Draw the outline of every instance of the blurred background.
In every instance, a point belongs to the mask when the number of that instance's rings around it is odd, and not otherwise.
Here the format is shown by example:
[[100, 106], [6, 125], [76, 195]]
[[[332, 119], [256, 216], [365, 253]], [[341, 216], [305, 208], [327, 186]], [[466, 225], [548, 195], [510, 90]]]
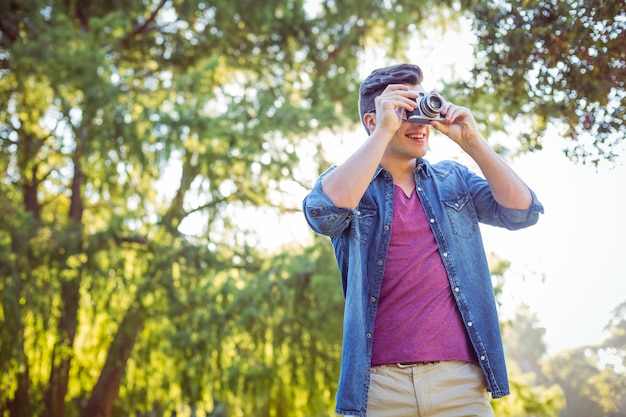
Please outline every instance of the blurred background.
[[[624, 0], [409, 1], [313, 0], [221, 1], [178, 0], [108, 1], [3, 0], [0, 4], [0, 417], [214, 416], [231, 417], [332, 416], [340, 361], [343, 301], [338, 272], [328, 239], [311, 233], [301, 212], [301, 201], [321, 171], [344, 160], [365, 139], [357, 109], [359, 84], [373, 69], [400, 62], [416, 63], [425, 71], [424, 88], [435, 89], [451, 101], [471, 108], [487, 140], [536, 192], [547, 210], [535, 227], [515, 232], [482, 227], [500, 310], [512, 395], [493, 402], [497, 416], [626, 417], [626, 282], [625, 155], [626, 9]], [[444, 136], [433, 132], [428, 160], [457, 159], [475, 169], [474, 163]]]

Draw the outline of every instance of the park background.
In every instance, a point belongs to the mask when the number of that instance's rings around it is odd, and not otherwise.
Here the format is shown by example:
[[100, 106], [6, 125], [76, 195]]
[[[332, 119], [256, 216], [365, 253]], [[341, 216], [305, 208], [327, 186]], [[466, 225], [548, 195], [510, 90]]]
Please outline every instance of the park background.
[[[516, 232], [482, 228], [498, 295], [513, 395], [493, 403], [498, 416], [626, 416], [626, 268], [621, 256], [626, 245], [624, 140], [626, 60], [626, 14], [623, 1], [317, 1], [228, 2], [224, 1], [64, 2], [35, 0], [0, 4], [0, 275], [0, 413], [3, 417], [214, 416], [333, 416], [340, 350], [343, 301], [330, 243], [307, 229], [299, 204], [320, 171], [340, 162], [364, 140], [356, 106], [359, 82], [375, 67], [408, 60], [425, 69], [424, 85], [473, 110], [490, 142], [538, 194], [547, 211], [534, 228]], [[432, 134], [429, 160], [453, 158], [473, 166], [443, 135]]]

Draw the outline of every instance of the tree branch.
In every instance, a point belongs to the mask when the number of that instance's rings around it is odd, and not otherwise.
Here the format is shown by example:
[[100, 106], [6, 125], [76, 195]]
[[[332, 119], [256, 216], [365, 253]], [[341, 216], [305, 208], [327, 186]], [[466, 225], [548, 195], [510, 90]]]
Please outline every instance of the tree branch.
[[133, 38], [138, 35], [145, 33], [148, 29], [149, 25], [155, 20], [158, 13], [163, 7], [167, 0], [161, 0], [160, 4], [157, 7], [151, 14], [148, 19], [145, 20], [142, 24], [138, 24], [133, 30], [133, 31], [123, 38], [121, 42], [122, 46], [126, 47], [131, 40]]

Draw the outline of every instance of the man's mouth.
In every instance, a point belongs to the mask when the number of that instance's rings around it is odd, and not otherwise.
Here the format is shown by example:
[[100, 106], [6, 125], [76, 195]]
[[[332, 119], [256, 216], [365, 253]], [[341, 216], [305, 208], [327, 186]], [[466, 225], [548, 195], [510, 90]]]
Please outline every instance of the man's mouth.
[[426, 138], [425, 134], [419, 133], [411, 133], [413, 134], [409, 134], [405, 135], [410, 139], [415, 140], [422, 140]]

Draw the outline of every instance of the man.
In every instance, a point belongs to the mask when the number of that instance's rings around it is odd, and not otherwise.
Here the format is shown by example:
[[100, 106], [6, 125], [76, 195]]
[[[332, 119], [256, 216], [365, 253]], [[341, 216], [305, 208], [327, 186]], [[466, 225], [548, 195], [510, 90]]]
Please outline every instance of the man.
[[[415, 124], [406, 119], [418, 106], [423, 75], [419, 67], [409, 64], [400, 64], [374, 71], [361, 85], [359, 105], [361, 118], [369, 137], [346, 161], [322, 174], [303, 203], [305, 217], [314, 231], [331, 237], [342, 279], [345, 302], [343, 353], [337, 397], [337, 414], [351, 416], [493, 416], [487, 391], [495, 398], [507, 395], [509, 391], [493, 288], [478, 224], [480, 222], [514, 230], [535, 224], [543, 208], [529, 188], [495, 153], [479, 133], [476, 123], [469, 109], [446, 102], [432, 119]], [[432, 127], [456, 142], [477, 164], [485, 178], [478, 176], [459, 163], [447, 160], [433, 165], [424, 160]]]

